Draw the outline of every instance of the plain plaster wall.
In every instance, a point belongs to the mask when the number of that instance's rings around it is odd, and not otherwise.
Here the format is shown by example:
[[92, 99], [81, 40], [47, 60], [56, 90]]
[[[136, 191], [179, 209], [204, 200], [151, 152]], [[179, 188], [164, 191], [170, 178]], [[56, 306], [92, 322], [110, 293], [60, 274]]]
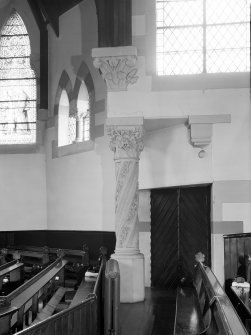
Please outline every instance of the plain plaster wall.
[[0, 226], [1, 231], [20, 230], [40, 230], [47, 229], [46, 189], [45, 164], [45, 158], [44, 154], [12, 154], [10, 155], [6, 154], [4, 155], [0, 155], [0, 178], [1, 182], [0, 193], [0, 209], [1, 211]]

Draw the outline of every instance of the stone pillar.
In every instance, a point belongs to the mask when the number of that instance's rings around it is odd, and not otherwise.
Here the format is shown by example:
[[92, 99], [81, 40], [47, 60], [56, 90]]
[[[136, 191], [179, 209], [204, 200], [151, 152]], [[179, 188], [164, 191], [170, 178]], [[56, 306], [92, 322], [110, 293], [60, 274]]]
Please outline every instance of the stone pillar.
[[83, 126], [83, 116], [77, 115], [76, 118], [76, 137], [75, 142], [82, 142], [83, 140], [83, 131], [84, 133]]
[[107, 133], [110, 138], [110, 148], [114, 153], [116, 182], [115, 205], [115, 216], [116, 246], [115, 253], [111, 256], [118, 261], [120, 269], [121, 287], [120, 297], [122, 302], [134, 302], [143, 301], [145, 296], [144, 277], [144, 256], [139, 251], [138, 213], [138, 186], [139, 158], [140, 154], [143, 149], [143, 118], [138, 118], [111, 118], [107, 120]]

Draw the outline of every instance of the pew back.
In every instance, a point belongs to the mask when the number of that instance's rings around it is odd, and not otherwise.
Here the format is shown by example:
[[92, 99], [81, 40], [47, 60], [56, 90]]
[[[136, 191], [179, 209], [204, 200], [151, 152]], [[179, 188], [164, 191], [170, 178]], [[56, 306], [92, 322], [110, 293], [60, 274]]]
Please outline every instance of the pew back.
[[200, 263], [198, 263], [195, 269], [194, 283], [197, 293], [205, 327], [206, 335], [218, 335], [228, 335], [233, 334], [244, 335], [248, 334], [248, 333], [241, 321], [233, 306], [230, 301], [214, 274], [209, 267], [205, 267]]

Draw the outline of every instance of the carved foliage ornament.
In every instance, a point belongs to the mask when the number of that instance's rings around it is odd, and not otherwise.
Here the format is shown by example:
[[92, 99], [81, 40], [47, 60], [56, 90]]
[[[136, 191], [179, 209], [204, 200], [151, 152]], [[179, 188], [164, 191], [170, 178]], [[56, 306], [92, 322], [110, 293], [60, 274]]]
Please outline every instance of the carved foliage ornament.
[[137, 71], [136, 64], [137, 56], [128, 56], [124, 56], [108, 57], [103, 57], [95, 58], [93, 62], [94, 66], [100, 70], [109, 90], [126, 90], [128, 85], [129, 84], [133, 84], [137, 82], [138, 76], [136, 76]]
[[140, 153], [143, 149], [144, 145], [143, 140], [143, 127], [129, 127], [126, 129], [125, 127], [121, 128], [118, 126], [107, 126], [107, 133], [110, 138], [110, 148], [115, 154], [115, 158], [119, 158], [124, 156], [125, 153], [128, 158], [138, 158]]

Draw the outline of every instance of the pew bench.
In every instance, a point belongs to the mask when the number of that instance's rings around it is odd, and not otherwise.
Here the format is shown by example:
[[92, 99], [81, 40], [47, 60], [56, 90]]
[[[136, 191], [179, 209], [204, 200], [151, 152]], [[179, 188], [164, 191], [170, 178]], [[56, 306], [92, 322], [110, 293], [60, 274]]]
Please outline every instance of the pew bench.
[[4, 277], [8, 274], [10, 278], [9, 281], [12, 282], [18, 282], [22, 280], [23, 274], [23, 270], [24, 264], [22, 263], [16, 263], [8, 267], [6, 267], [1, 270], [0, 271], [0, 292], [2, 289], [3, 285], [3, 281]]
[[217, 279], [209, 267], [205, 267], [202, 263], [198, 262], [197, 267], [196, 265], [193, 281], [193, 287], [181, 287], [177, 289], [176, 314], [174, 330], [174, 335], [179, 335], [183, 334], [192, 335], [198, 334], [213, 335], [247, 335], [248, 333], [223, 289], [222, 288]]
[[71, 302], [69, 307], [72, 307], [85, 300], [89, 294], [93, 292], [96, 281], [96, 278], [86, 278], [84, 277], [81, 282]]
[[175, 335], [181, 335], [190, 334], [188, 335], [197, 334], [202, 334], [205, 330], [202, 314], [200, 308], [196, 290], [194, 287], [189, 287], [178, 287], [177, 292], [176, 302], [175, 331]]

